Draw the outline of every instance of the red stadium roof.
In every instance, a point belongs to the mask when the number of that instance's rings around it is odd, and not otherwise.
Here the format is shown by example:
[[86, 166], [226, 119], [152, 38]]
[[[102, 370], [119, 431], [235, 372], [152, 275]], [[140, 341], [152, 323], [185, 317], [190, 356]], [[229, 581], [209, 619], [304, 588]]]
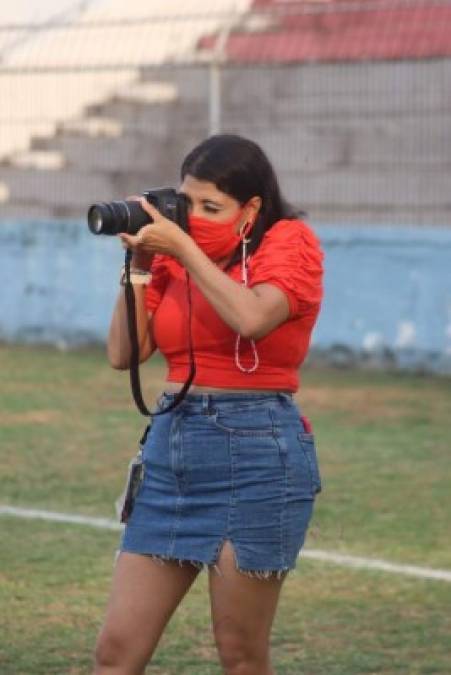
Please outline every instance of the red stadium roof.
[[[451, 56], [451, 0], [254, 0], [245, 25], [230, 34], [225, 46], [225, 55], [228, 61], [243, 63], [279, 63], [418, 59]], [[198, 43], [200, 48], [210, 49], [214, 47], [217, 36], [207, 36]]]

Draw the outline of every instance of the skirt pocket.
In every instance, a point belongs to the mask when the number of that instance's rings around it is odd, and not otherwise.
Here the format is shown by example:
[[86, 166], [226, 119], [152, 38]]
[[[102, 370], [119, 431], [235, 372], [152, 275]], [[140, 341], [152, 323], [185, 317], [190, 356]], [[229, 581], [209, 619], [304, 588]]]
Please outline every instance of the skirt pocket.
[[275, 437], [275, 432], [270, 412], [266, 408], [258, 410], [258, 407], [255, 411], [243, 409], [242, 411], [237, 410], [232, 412], [217, 411], [209, 418], [218, 430], [237, 436], [256, 438]]
[[300, 432], [298, 435], [298, 439], [308, 470], [310, 481], [312, 494], [315, 495], [322, 490], [321, 478], [319, 468], [316, 449], [314, 436], [312, 433]]

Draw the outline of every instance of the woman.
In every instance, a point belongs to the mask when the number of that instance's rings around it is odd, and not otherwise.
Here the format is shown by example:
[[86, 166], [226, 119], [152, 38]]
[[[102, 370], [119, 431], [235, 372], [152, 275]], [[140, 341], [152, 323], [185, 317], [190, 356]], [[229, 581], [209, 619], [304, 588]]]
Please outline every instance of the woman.
[[[190, 279], [192, 312], [191, 331], [197, 373], [187, 398], [171, 412], [155, 418], [144, 447], [145, 476], [121, 542], [106, 619], [96, 650], [96, 673], [142, 674], [169, 619], [203, 566], [208, 566], [213, 631], [223, 670], [229, 675], [272, 675], [269, 648], [270, 631], [284, 577], [296, 564], [320, 484], [313, 437], [291, 396], [298, 389], [298, 368], [305, 357], [322, 298], [322, 255], [317, 238], [281, 198], [277, 180], [269, 161], [257, 144], [234, 135], [218, 135], [205, 140], [187, 156], [181, 168], [181, 190], [189, 202], [189, 235], [141, 198], [141, 205], [153, 222], [134, 235], [119, 234], [125, 247], [131, 248], [141, 362], [147, 359], [158, 346], [168, 362], [168, 384], [159, 404], [166, 407], [186, 380], [189, 372], [189, 311], [187, 295], [187, 273]], [[108, 343], [109, 361], [114, 368], [128, 369], [130, 356], [124, 295], [121, 291], [113, 314]]]

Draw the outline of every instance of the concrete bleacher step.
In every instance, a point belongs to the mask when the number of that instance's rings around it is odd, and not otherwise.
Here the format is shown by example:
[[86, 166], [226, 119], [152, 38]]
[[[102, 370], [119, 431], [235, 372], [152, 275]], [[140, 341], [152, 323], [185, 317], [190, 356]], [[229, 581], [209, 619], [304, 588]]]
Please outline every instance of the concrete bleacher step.
[[128, 134], [113, 140], [102, 138], [86, 138], [78, 136], [65, 135], [48, 139], [39, 139], [38, 145], [52, 148], [49, 152], [59, 153], [64, 159], [64, 163], [67, 167], [76, 168], [81, 168], [92, 171], [114, 171], [123, 173], [127, 171], [143, 171], [148, 170], [150, 165], [156, 158], [160, 159], [160, 155], [164, 149], [166, 141], [165, 137], [152, 139], [141, 136]]
[[119, 89], [111, 96], [102, 101], [87, 105], [84, 109], [86, 118], [108, 118], [112, 120], [119, 119], [123, 116], [127, 117], [131, 114], [138, 116], [146, 111], [150, 117], [155, 116], [157, 120], [161, 115], [161, 111], [173, 106], [179, 102], [179, 94], [175, 84], [164, 82], [146, 81], [138, 80]]
[[[85, 211], [86, 203], [92, 201], [113, 199], [116, 195], [113, 178], [110, 174], [90, 173], [86, 171], [65, 169], [56, 171], [42, 170], [37, 172], [34, 168], [0, 167], [0, 182], [8, 187], [10, 201], [18, 205], [23, 204], [29, 204], [38, 207], [53, 203], [60, 208], [61, 213], [70, 211], [72, 215], [81, 214]], [[83, 195], [82, 202], [79, 195]]]
[[396, 213], [401, 209], [425, 208], [451, 210], [446, 190], [449, 179], [440, 166], [423, 168], [418, 166], [413, 167], [403, 181], [403, 189], [399, 190], [398, 171], [396, 166], [388, 167], [381, 173], [380, 168], [366, 165], [329, 169], [321, 173], [321, 180], [314, 174], [301, 171], [281, 171], [279, 175], [286, 194], [290, 200], [307, 204], [313, 209], [324, 208], [325, 204], [338, 205], [344, 209], [365, 208], [376, 212], [382, 208], [392, 208]]
[[25, 169], [50, 170], [50, 171], [62, 169], [66, 164], [64, 156], [61, 151], [54, 149], [49, 149], [45, 148], [39, 149], [32, 149], [15, 153], [1, 163], [4, 166], [11, 166], [20, 169]]
[[201, 139], [202, 135], [195, 128], [192, 133], [187, 132], [184, 137], [183, 142], [174, 143], [170, 134], [158, 134], [154, 137], [138, 134], [124, 134], [117, 139], [99, 138], [91, 138], [69, 134], [48, 138], [37, 138], [33, 140], [34, 153], [28, 154], [38, 156], [60, 157], [61, 161], [59, 168], [96, 172], [114, 173], [119, 179], [125, 175], [142, 172], [154, 176], [158, 180], [158, 174], [168, 177], [177, 173], [183, 155]]
[[179, 91], [176, 83], [164, 81], [156, 81], [153, 79], [147, 79], [140, 78], [134, 82], [126, 85], [116, 91], [114, 97], [117, 100], [127, 101], [147, 105], [157, 104], [162, 105], [170, 104], [176, 102], [179, 98]]
[[118, 138], [123, 132], [123, 127], [120, 121], [104, 116], [93, 116], [61, 121], [56, 128], [56, 135], [68, 134], [91, 138]]
[[124, 133], [128, 131], [154, 136], [166, 132], [175, 131], [175, 125], [183, 122], [183, 128], [197, 126], [201, 123], [205, 128], [208, 124], [208, 107], [204, 101], [194, 101], [187, 103], [178, 101], [162, 105], [148, 104], [141, 102], [122, 99], [112, 99], [104, 103], [89, 105], [85, 111], [87, 117], [94, 116], [106, 116], [116, 120], [121, 124]]

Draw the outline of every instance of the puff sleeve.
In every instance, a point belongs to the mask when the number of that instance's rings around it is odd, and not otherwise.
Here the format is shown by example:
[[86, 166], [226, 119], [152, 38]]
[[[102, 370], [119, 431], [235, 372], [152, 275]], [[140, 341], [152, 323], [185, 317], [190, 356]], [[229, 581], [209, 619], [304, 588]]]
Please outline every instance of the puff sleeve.
[[288, 299], [290, 311], [290, 318], [297, 318], [313, 310], [318, 310], [321, 303], [323, 292], [322, 280], [323, 274], [323, 253], [318, 239], [314, 233], [304, 222], [297, 220], [281, 220], [274, 224], [266, 233], [259, 247], [250, 260], [249, 267], [249, 286], [265, 283], [272, 284], [284, 292]]
[[166, 289], [169, 278], [169, 271], [166, 259], [166, 256], [156, 254], [153, 260], [151, 268], [152, 276], [151, 280], [145, 291], [145, 305], [148, 312], [153, 313], [157, 308]]

